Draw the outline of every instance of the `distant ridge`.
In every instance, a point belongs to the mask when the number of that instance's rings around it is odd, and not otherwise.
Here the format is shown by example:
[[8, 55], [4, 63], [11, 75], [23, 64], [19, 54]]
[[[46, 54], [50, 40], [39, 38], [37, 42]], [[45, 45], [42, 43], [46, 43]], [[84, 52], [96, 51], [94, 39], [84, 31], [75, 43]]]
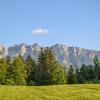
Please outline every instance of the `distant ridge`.
[[[100, 51], [93, 50], [80, 48], [81, 47], [71, 47], [64, 45], [58, 44], [54, 44], [56, 45], [51, 46], [54, 50], [56, 57], [57, 61], [61, 62], [59, 63], [61, 64], [65, 67], [68, 68], [70, 64], [71, 65], [80, 67], [83, 64], [93, 64], [93, 59], [96, 54], [100, 60]], [[42, 48], [46, 48], [44, 47], [43, 47], [36, 43], [35, 44], [29, 45], [22, 43], [22, 44], [11, 46], [7, 48], [6, 46], [2, 45], [0, 45], [0, 58], [4, 57], [9, 56], [12, 58], [16, 56], [17, 55], [22, 55], [25, 59], [30, 53], [34, 59], [37, 59], [39, 53], [41, 49]]]

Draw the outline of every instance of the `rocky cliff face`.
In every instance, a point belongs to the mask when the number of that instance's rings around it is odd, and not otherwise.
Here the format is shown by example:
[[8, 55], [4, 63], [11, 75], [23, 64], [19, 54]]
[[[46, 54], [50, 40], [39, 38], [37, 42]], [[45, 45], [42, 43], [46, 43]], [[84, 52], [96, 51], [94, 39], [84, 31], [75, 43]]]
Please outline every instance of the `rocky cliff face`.
[[0, 58], [5, 57], [8, 55], [8, 48], [5, 46], [0, 44]]
[[100, 60], [100, 51], [91, 50], [79, 48], [77, 47], [68, 47], [64, 45], [55, 45], [53, 46], [56, 56], [57, 60], [62, 64], [66, 66], [68, 65], [79, 66], [79, 67], [83, 65], [81, 64], [88, 64], [86, 65], [90, 64], [93, 64], [93, 60], [95, 55], [97, 55], [99, 58]]
[[[79, 67], [83, 64], [93, 64], [93, 59], [95, 55], [99, 55], [98, 56], [100, 60], [100, 51], [91, 50], [79, 48], [77, 47], [68, 47], [64, 45], [55, 44], [57, 45], [53, 45], [52, 47], [54, 50], [56, 57], [57, 61], [58, 61], [64, 66], [67, 68], [68, 68], [68, 66], [72, 64], [74, 66], [79, 66]], [[16, 45], [8, 48], [2, 45], [0, 45], [0, 58], [3, 57], [9, 56], [13, 58], [14, 57], [18, 55], [22, 55], [25, 59], [30, 53], [34, 59], [37, 59], [39, 53], [41, 49], [41, 48], [45, 48], [38, 45], [39, 44], [35, 44], [28, 46], [30, 45], [23, 44], [19, 44], [21, 45]]]

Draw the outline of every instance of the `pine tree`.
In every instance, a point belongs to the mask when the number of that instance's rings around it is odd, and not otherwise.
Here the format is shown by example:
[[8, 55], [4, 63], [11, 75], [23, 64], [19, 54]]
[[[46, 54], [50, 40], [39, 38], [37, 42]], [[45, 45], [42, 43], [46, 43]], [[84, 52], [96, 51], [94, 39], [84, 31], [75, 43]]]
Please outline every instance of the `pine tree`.
[[56, 62], [51, 66], [50, 70], [51, 68], [50, 73], [50, 83], [51, 85], [58, 84], [65, 84], [66, 82], [66, 78], [65, 73], [63, 69], [59, 63], [57, 62]]
[[7, 65], [8, 67], [7, 68], [6, 79], [5, 84], [7, 85], [11, 85], [15, 84], [13, 79], [12, 76], [12, 61], [10, 57], [8, 55], [6, 58]]
[[10, 56], [7, 56], [6, 58], [6, 62], [8, 66], [10, 65], [12, 61]]
[[65, 80], [64, 76], [64, 72], [63, 69], [60, 68], [60, 66], [56, 61], [54, 53], [52, 49], [51, 48], [47, 48], [44, 50], [42, 49], [39, 55], [38, 62], [37, 70], [36, 79], [38, 84], [41, 85], [57, 84], [61, 84], [65, 82], [61, 80]]
[[83, 84], [87, 82], [86, 81], [82, 74], [81, 75], [80, 71], [77, 77], [77, 81], [79, 84]]
[[36, 75], [38, 83], [41, 85], [48, 85], [50, 82], [50, 67], [53, 63], [51, 62], [54, 60], [51, 60], [51, 56], [49, 55], [50, 53], [48, 48], [44, 49], [46, 50], [41, 49], [41, 51], [39, 55], [38, 62], [38, 67], [37, 65], [38, 69], [37, 67], [38, 71], [37, 69], [37, 75]]
[[100, 63], [97, 55], [95, 55], [94, 60], [94, 65], [95, 77], [96, 81], [100, 80]]
[[26, 60], [25, 63], [25, 67], [27, 71], [27, 84], [30, 85], [35, 85], [35, 72], [36, 68], [35, 70], [36, 66], [36, 61], [32, 59], [34, 58], [31, 57], [31, 55], [29, 55]]
[[71, 64], [68, 72], [67, 81], [68, 84], [76, 84], [77, 82], [77, 76], [74, 72], [74, 70]]
[[39, 56], [38, 59], [38, 65], [36, 67], [36, 72], [35, 77], [36, 85], [42, 85], [44, 81], [43, 78], [43, 73], [44, 59], [44, 51], [42, 47], [41, 50], [38, 56]]
[[12, 65], [12, 78], [15, 84], [18, 85], [25, 85], [26, 83], [26, 79], [25, 81], [26, 75], [26, 74], [24, 66], [24, 65], [22, 60], [19, 56], [15, 58]]
[[5, 59], [3, 58], [1, 58], [0, 61], [0, 84], [5, 84], [6, 77], [7, 69], [7, 64]]
[[19, 55], [19, 56], [24, 64], [25, 64], [25, 63], [24, 59], [22, 55]]
[[88, 65], [88, 81], [93, 81], [95, 78], [95, 73], [94, 69], [92, 65]]
[[88, 67], [84, 64], [83, 64], [80, 70], [80, 73], [87, 82], [88, 80]]
[[96, 66], [100, 63], [97, 55], [95, 55], [93, 61], [95, 66]]

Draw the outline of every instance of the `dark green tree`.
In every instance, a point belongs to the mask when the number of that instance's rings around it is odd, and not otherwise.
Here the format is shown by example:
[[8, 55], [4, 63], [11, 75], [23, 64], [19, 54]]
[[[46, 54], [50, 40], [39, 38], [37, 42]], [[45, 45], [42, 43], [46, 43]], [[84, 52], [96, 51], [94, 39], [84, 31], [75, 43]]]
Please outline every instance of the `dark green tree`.
[[73, 68], [71, 64], [68, 72], [67, 81], [68, 84], [76, 84], [77, 82], [77, 76], [75, 72], [74, 74], [74, 69]]
[[[54, 51], [50, 48], [46, 48], [45, 50], [41, 49], [41, 51], [39, 55], [38, 61], [37, 72], [36, 76], [36, 80], [39, 85], [43, 85], [56, 84], [61, 84], [65, 82], [66, 81], [61, 81], [65, 79], [64, 76], [63, 69], [61, 69], [60, 65], [57, 63], [55, 58]], [[63, 75], [61, 75], [62, 73]]]
[[97, 55], [95, 55], [94, 60], [94, 67], [95, 75], [95, 79], [96, 81], [100, 80], [100, 63]]
[[79, 71], [79, 74], [77, 76], [77, 83], [82, 84], [86, 83], [86, 81], [81, 73]]
[[45, 56], [44, 51], [42, 47], [41, 50], [38, 56], [38, 62], [36, 68], [36, 72], [35, 77], [36, 85], [42, 85], [44, 82], [43, 78], [43, 74], [44, 62], [44, 54]]
[[97, 55], [95, 55], [93, 61], [95, 66], [99, 64], [100, 64], [99, 60]]
[[83, 64], [80, 70], [80, 73], [87, 82], [88, 80], [88, 66], [87, 66], [84, 64]]
[[12, 61], [10, 57], [8, 55], [6, 58], [7, 65], [8, 67], [7, 68], [6, 79], [5, 84], [10, 85], [11, 85], [15, 84], [12, 78]]
[[25, 67], [27, 71], [27, 84], [30, 85], [35, 85], [35, 74], [36, 68], [35, 70], [36, 66], [36, 61], [32, 59], [34, 58], [31, 57], [31, 55], [29, 55], [26, 60], [25, 63]]
[[88, 65], [88, 81], [93, 81], [95, 78], [95, 73], [93, 65]]

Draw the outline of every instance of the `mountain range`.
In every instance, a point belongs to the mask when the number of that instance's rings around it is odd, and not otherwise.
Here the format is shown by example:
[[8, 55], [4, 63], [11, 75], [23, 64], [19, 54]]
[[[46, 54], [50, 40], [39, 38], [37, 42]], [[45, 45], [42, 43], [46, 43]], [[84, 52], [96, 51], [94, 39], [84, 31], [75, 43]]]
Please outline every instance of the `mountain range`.
[[[97, 55], [100, 60], [100, 51], [93, 50], [80, 48], [81, 47], [71, 47], [64, 45], [56, 44], [52, 46], [51, 47], [53, 48], [55, 55], [57, 61], [66, 68], [68, 68], [70, 64], [71, 65], [80, 67], [83, 65], [81, 64], [87, 64], [85, 65], [92, 64], [93, 64], [93, 60], [95, 55]], [[4, 46], [5, 45], [0, 45], [0, 58], [10, 56], [12, 58], [13, 58], [18, 55], [19, 55], [23, 56], [24, 60], [29, 54], [35, 59], [37, 59], [39, 53], [41, 49], [42, 48], [46, 48], [41, 46], [40, 45], [36, 43], [32, 45], [21, 44], [8, 47]]]

